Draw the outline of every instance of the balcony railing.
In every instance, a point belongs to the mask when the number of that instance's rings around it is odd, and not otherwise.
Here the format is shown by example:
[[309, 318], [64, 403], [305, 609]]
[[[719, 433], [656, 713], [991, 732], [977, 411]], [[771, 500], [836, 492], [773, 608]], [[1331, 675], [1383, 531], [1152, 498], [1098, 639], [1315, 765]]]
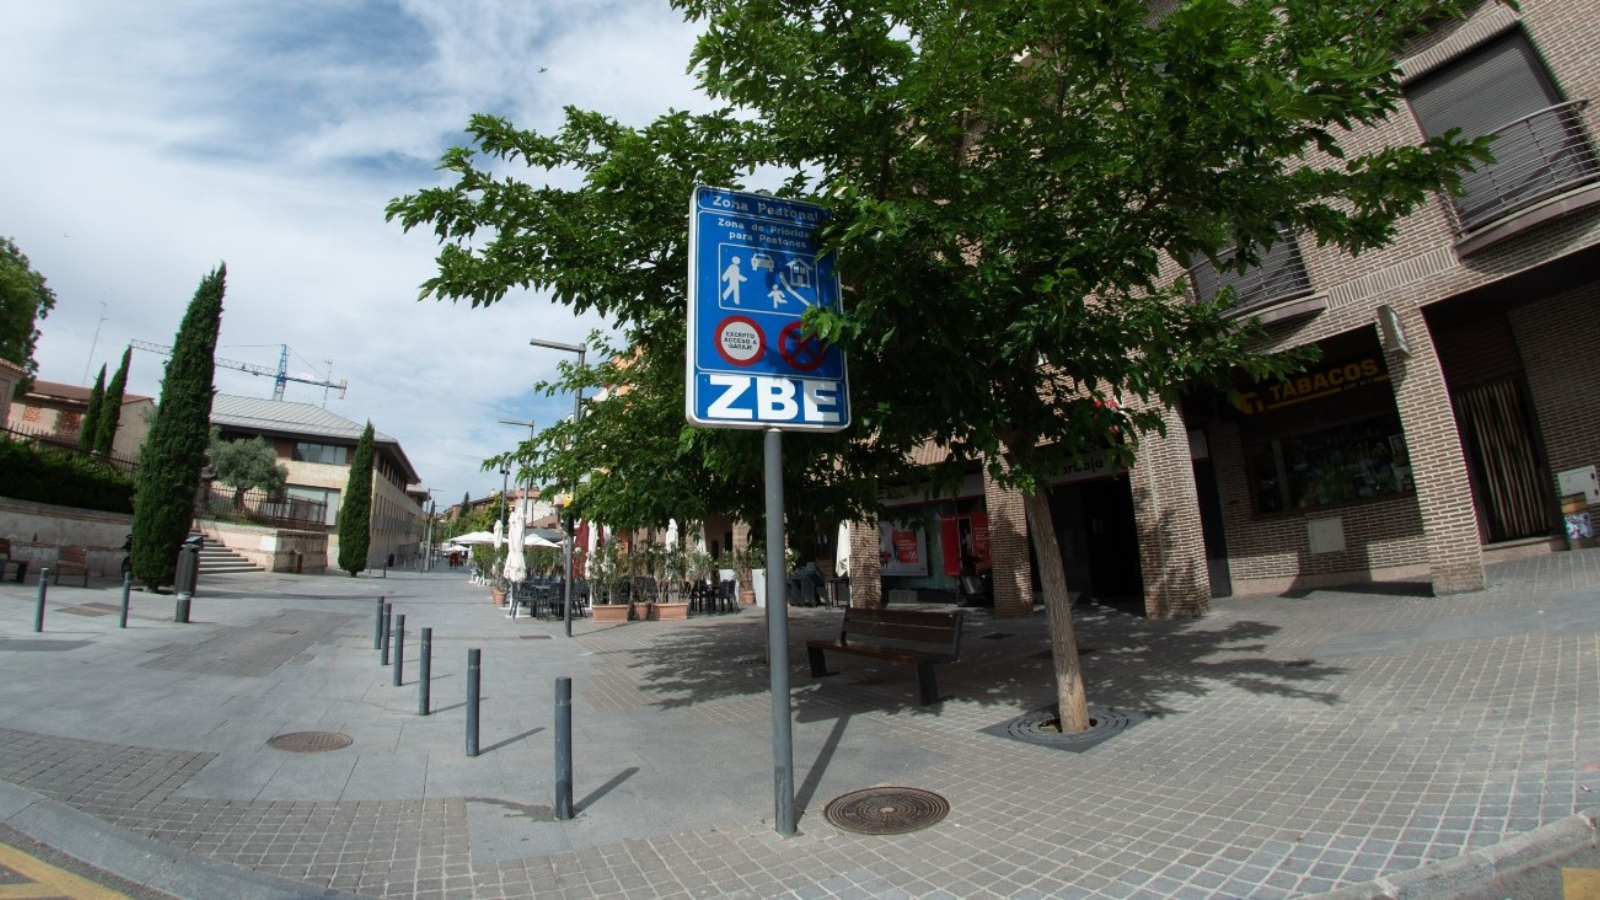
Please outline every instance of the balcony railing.
[[1584, 129], [1580, 113], [1587, 100], [1574, 100], [1551, 106], [1518, 119], [1493, 132], [1497, 139], [1489, 147], [1497, 160], [1463, 176], [1464, 195], [1452, 198], [1457, 227], [1464, 233], [1583, 184], [1600, 180], [1600, 162]]
[[326, 528], [327, 504], [281, 494], [273, 495], [256, 488], [238, 493], [234, 488], [219, 484], [211, 484], [201, 489], [198, 497], [196, 513], [199, 518], [244, 522], [297, 529], [322, 530]]
[[[1225, 288], [1232, 288], [1236, 298], [1232, 313], [1240, 314], [1282, 301], [1310, 294], [1312, 285], [1296, 240], [1292, 234], [1283, 233], [1280, 240], [1260, 254], [1260, 263], [1241, 272], [1230, 269], [1220, 270], [1204, 257], [1192, 266], [1190, 272], [1196, 295], [1203, 300], [1212, 299]], [[1225, 265], [1232, 259], [1236, 251], [1219, 254], [1219, 262]]]

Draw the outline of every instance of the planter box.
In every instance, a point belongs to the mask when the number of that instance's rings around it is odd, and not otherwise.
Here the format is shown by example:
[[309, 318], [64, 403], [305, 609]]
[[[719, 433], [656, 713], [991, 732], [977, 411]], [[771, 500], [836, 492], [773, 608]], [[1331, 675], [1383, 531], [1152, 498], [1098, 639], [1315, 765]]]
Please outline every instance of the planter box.
[[689, 603], [685, 602], [656, 602], [651, 605], [650, 619], [659, 621], [684, 620], [688, 618]]
[[597, 623], [624, 623], [628, 621], [629, 611], [629, 606], [625, 604], [601, 604], [590, 607], [593, 620]]
[[495, 606], [502, 607], [505, 605], [507, 597], [507, 591], [495, 588], [491, 588], [491, 599]]

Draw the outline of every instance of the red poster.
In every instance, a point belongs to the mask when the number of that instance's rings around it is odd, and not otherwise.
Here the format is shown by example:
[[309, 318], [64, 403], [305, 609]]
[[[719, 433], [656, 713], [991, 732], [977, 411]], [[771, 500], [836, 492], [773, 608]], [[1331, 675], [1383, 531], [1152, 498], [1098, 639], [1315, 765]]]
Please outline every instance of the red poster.
[[942, 561], [945, 574], [953, 577], [962, 574], [963, 561], [970, 563], [975, 574], [987, 571], [991, 568], [987, 514], [984, 510], [945, 516], [941, 520]]
[[916, 565], [919, 561], [919, 548], [916, 532], [909, 530], [895, 530], [892, 537], [895, 555], [898, 562], [905, 565]]

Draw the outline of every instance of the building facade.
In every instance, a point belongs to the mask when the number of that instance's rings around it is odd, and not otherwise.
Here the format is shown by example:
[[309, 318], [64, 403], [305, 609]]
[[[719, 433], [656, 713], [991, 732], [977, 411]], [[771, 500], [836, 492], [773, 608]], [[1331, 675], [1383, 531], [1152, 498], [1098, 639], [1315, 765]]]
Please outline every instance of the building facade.
[[[1267, 350], [1316, 345], [1321, 360], [1287, 383], [1238, 383], [1239, 406], [1219, 395], [1194, 396], [1168, 414], [1168, 434], [1144, 436], [1131, 469], [1090, 458], [1051, 489], [1057, 535], [1072, 591], [1160, 617], [1203, 613], [1213, 595], [1288, 591], [1364, 581], [1425, 580], [1438, 595], [1482, 588], [1485, 559], [1557, 550], [1600, 501], [1600, 423], [1592, 413], [1593, 351], [1600, 343], [1600, 108], [1600, 20], [1588, 0], [1525, 0], [1519, 9], [1486, 2], [1465, 22], [1451, 22], [1414, 40], [1401, 61], [1407, 104], [1382, 125], [1353, 136], [1365, 149], [1410, 143], [1459, 127], [1465, 136], [1495, 134], [1495, 162], [1466, 177], [1464, 197], [1439, 196], [1403, 222], [1392, 244], [1354, 258], [1288, 232], [1245, 274], [1173, 265], [1203, 297], [1232, 286], [1240, 315], [1258, 319], [1268, 332]], [[882, 521], [854, 529], [850, 568], [858, 601], [895, 589], [953, 590], [949, 523], [982, 516], [985, 564], [994, 566], [996, 612], [1025, 615], [1032, 604], [1027, 525], [1019, 499], [977, 475], [957, 497], [926, 502], [887, 502]], [[923, 566], [904, 576], [904, 560], [920, 558]]]
[[[338, 537], [336, 530], [351, 463], [364, 426], [311, 404], [218, 395], [213, 400], [211, 421], [227, 441], [263, 437], [289, 472], [285, 491], [290, 497], [326, 504], [326, 526], [330, 529], [328, 559], [337, 559]], [[406, 562], [420, 554], [426, 531], [425, 491], [410, 488], [421, 480], [396, 438], [375, 432], [369, 568]]]
[[[9, 401], [8, 427], [17, 432], [56, 443], [77, 447], [83, 420], [92, 392], [90, 388], [35, 379], [30, 389], [21, 396]], [[153, 398], [129, 393], [125, 394], [112, 447], [113, 456], [127, 460], [136, 460], [149, 429], [155, 406]]]

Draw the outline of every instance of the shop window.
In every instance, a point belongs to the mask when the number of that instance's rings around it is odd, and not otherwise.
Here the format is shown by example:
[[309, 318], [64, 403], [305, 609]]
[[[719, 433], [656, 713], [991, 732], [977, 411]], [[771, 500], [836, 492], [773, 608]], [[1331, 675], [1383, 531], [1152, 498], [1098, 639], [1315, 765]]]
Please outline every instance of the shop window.
[[340, 445], [331, 445], [307, 442], [297, 442], [292, 453], [293, 461], [338, 465], [345, 465], [347, 461], [348, 447]]
[[1585, 100], [1565, 101], [1532, 45], [1519, 29], [1505, 35], [1407, 86], [1407, 97], [1424, 134], [1432, 138], [1458, 128], [1463, 139], [1494, 135], [1490, 149], [1496, 160], [1462, 176], [1464, 195], [1451, 198], [1459, 229], [1468, 231], [1600, 176], [1593, 147], [1584, 132], [1580, 112]]
[[1292, 234], [1282, 231], [1279, 240], [1270, 247], [1259, 251], [1259, 263], [1240, 272], [1229, 266], [1238, 250], [1230, 250], [1218, 255], [1220, 267], [1204, 257], [1198, 257], [1189, 270], [1197, 297], [1208, 302], [1226, 289], [1231, 288], [1235, 296], [1235, 312], [1242, 312], [1311, 293], [1310, 279], [1296, 240]]
[[1397, 415], [1391, 414], [1255, 443], [1247, 448], [1256, 512], [1267, 513], [1348, 503], [1409, 492], [1413, 489], [1409, 460]]

